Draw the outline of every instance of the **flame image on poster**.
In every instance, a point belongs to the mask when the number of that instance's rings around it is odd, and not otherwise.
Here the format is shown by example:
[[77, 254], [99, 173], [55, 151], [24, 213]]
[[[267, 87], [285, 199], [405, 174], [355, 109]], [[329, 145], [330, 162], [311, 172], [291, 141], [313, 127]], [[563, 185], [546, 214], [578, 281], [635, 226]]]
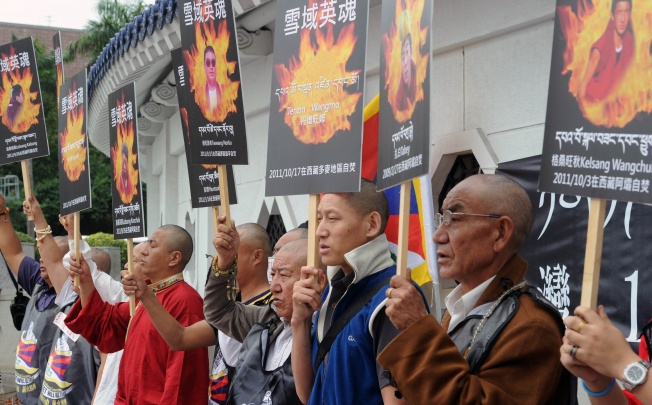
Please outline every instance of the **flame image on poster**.
[[59, 139], [61, 147], [60, 152], [64, 170], [68, 179], [72, 182], [76, 181], [80, 178], [80, 174], [86, 170], [86, 158], [87, 154], [86, 139], [86, 135], [83, 131], [84, 115], [84, 109], [80, 106], [70, 111], [67, 115], [67, 122], [65, 130], [59, 133]]
[[[138, 176], [139, 172], [136, 167], [137, 161], [137, 156], [133, 151], [133, 146], [135, 137], [134, 128], [134, 121], [132, 120], [117, 125], [117, 140], [111, 148], [111, 158], [115, 163], [113, 167], [113, 174], [116, 187], [121, 201], [126, 204], [131, 203], [133, 197], [138, 194]], [[120, 102], [117, 107], [120, 108]]]
[[389, 103], [395, 120], [400, 123], [406, 122], [412, 117], [417, 103], [424, 99], [424, 92], [423, 85], [427, 75], [429, 59], [429, 53], [427, 48], [422, 52], [428, 40], [429, 30], [427, 26], [422, 29], [421, 23], [425, 2], [414, 0], [396, 0], [396, 10], [395, 17], [389, 32], [382, 36], [385, 65], [385, 86]]
[[[13, 133], [17, 134], [26, 132], [33, 125], [38, 123], [41, 103], [36, 102], [38, 93], [37, 91], [30, 91], [34, 77], [32, 71], [32, 67], [28, 65], [20, 68], [10, 70], [9, 72], [3, 71], [2, 76], [2, 88], [0, 88], [0, 112], [2, 115], [2, 123]], [[19, 60], [19, 55], [15, 52], [14, 47], [10, 47], [9, 54], [0, 53], [0, 59]]]
[[[235, 70], [238, 61], [227, 61], [227, 54], [231, 34], [227, 27], [227, 20], [220, 20], [216, 33], [215, 26], [212, 22], [195, 24], [196, 45], [192, 46], [189, 52], [184, 50], [184, 57], [189, 73], [190, 89], [194, 94], [194, 100], [207, 120], [215, 123], [224, 121], [229, 113], [237, 112], [236, 100], [239, 94], [240, 81], [232, 81], [229, 77]], [[211, 97], [211, 88], [215, 94]]]
[[[284, 121], [291, 129], [296, 139], [305, 144], [327, 143], [339, 130], [351, 130], [350, 117], [355, 111], [363, 90], [358, 83], [361, 70], [347, 71], [346, 66], [353, 53], [358, 37], [354, 34], [355, 23], [348, 23], [343, 26], [336, 39], [331, 23], [324, 28], [318, 28], [313, 31], [308, 29], [301, 30], [299, 51], [298, 55], [291, 56], [287, 66], [279, 63], [273, 67], [280, 88], [275, 91], [280, 101], [279, 112], [285, 111]], [[310, 7], [317, 1], [309, 1]]]
[[[188, 128], [189, 128], [188, 123], [188, 116], [187, 109], [185, 108], [180, 108], [179, 110], [181, 119], [182, 121], [182, 127], [184, 130], [184, 138], [187, 144], [190, 144], [190, 134]], [[204, 168], [209, 170], [213, 169], [217, 169], [218, 164], [201, 164], [201, 167], [205, 167]]]
[[632, 2], [605, 0], [578, 0], [576, 11], [569, 5], [558, 6], [557, 11], [566, 46], [563, 55], [562, 75], [570, 75], [568, 90], [576, 99], [584, 117], [594, 125], [610, 128], [622, 128], [632, 121], [638, 113], [652, 113], [652, 56], [650, 49], [652, 42], [652, 30], [649, 25], [652, 20], [652, 1], [636, 1]]

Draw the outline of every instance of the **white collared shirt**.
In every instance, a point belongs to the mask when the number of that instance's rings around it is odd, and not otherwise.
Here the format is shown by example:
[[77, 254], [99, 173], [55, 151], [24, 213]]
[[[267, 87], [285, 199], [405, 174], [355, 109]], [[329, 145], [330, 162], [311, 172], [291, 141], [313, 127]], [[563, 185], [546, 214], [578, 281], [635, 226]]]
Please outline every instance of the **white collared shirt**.
[[451, 317], [450, 323], [448, 329], [448, 334], [467, 317], [474, 307], [478, 300], [495, 277], [494, 275], [484, 282], [472, 290], [465, 294], [464, 295], [460, 284], [446, 297], [445, 302], [447, 310]]
[[290, 355], [292, 346], [292, 331], [290, 322], [284, 318], [280, 318], [283, 323], [283, 329], [279, 334], [275, 340], [270, 346], [270, 352], [268, 355], [267, 362], [265, 366], [265, 371], [271, 371], [281, 367]]

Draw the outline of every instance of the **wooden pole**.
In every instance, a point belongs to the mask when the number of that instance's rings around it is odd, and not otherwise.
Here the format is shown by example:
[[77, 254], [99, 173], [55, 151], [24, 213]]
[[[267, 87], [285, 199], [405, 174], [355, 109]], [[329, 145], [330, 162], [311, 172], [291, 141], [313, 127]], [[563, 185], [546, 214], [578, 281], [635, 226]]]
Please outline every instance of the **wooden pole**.
[[212, 211], [212, 215], [214, 230], [214, 232], [217, 232], [218, 223], [219, 211], [219, 207], [217, 206], [213, 206], [211, 210]]
[[397, 262], [397, 274], [402, 277], [407, 278], [407, 263], [408, 249], [409, 229], [410, 207], [411, 180], [401, 183], [400, 195], [399, 216], [398, 243]]
[[[129, 274], [134, 274], [133, 251], [133, 247], [134, 247], [132, 238], [127, 238], [127, 256], [128, 270]], [[135, 295], [131, 295], [129, 298], [129, 305], [130, 315], [132, 318], [135, 314], [136, 306], [135, 299]]]
[[[80, 242], [81, 238], [80, 229], [80, 212], [75, 212], [73, 218], [74, 218], [73, 223], [74, 223], [73, 228], [74, 253], [77, 260], [80, 261]], [[80, 283], [80, 278], [78, 274], [74, 279], [74, 285], [79, 287]]]
[[316, 236], [316, 232], [318, 225], [318, 218], [317, 211], [320, 200], [320, 194], [310, 194], [309, 197], [308, 226], [308, 248], [307, 265], [316, 268], [319, 266], [319, 251], [318, 240]]
[[[29, 166], [27, 160], [23, 160], [21, 163], [22, 175], [23, 179], [25, 199], [29, 201], [33, 194], [32, 193], [31, 181], [29, 171]], [[34, 218], [32, 214], [30, 213], [27, 218], [29, 221], [33, 221]]]
[[[227, 166], [225, 165], [218, 165], [218, 171], [220, 191], [220, 206], [223, 214], [226, 218], [226, 223], [231, 227], [231, 220], [230, 215], [228, 187]], [[217, 224], [216, 218], [214, 224]]]
[[597, 309], [597, 302], [602, 252], [604, 228], [604, 223], [606, 208], [606, 200], [599, 198], [593, 198], [591, 199], [587, 233], [587, 238], [585, 255], [584, 270], [581, 294], [581, 305], [594, 309]]

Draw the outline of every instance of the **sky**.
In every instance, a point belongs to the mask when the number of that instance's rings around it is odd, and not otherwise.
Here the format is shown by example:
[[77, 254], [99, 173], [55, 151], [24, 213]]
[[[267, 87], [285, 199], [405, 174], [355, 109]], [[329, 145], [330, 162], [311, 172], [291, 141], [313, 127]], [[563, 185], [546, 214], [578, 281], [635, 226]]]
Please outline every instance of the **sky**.
[[[60, 28], [65, 28], [82, 29], [89, 20], [97, 20], [97, 15], [95, 8], [98, 0], [22, 0], [13, 1], [3, 0], [2, 9], [0, 13], [0, 21], [24, 24], [50, 26]], [[146, 0], [145, 4], [152, 4], [155, 0]]]

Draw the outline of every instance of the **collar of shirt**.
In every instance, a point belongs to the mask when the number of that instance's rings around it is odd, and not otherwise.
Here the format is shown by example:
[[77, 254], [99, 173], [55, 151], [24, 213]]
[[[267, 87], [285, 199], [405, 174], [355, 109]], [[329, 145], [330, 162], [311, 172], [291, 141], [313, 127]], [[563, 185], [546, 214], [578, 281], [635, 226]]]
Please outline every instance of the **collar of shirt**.
[[274, 341], [270, 346], [270, 354], [265, 365], [265, 370], [270, 371], [274, 370], [282, 366], [290, 355], [292, 346], [292, 331], [290, 323], [286, 318], [280, 318], [283, 325], [283, 329]]
[[447, 310], [451, 317], [448, 329], [448, 334], [460, 323], [464, 320], [474, 307], [478, 300], [495, 277], [495, 275], [484, 282], [472, 290], [465, 294], [462, 294], [462, 289], [460, 284], [446, 297], [445, 302]]

